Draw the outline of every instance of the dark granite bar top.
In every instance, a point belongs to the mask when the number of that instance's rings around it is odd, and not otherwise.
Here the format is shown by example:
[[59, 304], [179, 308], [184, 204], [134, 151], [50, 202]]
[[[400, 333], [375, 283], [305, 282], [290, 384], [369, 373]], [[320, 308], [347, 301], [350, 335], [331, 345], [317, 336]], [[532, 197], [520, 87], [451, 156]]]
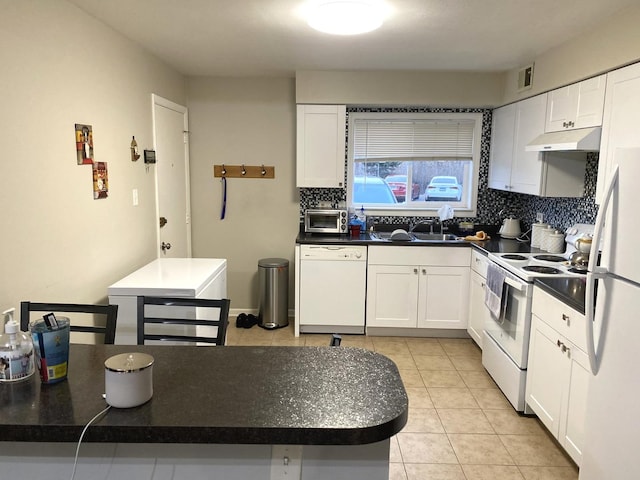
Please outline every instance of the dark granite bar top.
[[23, 382], [0, 384], [0, 441], [77, 442], [85, 424], [106, 406], [104, 399], [104, 361], [117, 353], [144, 352], [154, 356], [153, 377], [154, 395], [145, 405], [128, 409], [111, 408], [103, 418], [88, 428], [84, 440], [91, 442], [344, 445], [366, 444], [384, 440], [399, 432], [407, 421], [408, 399], [395, 364], [384, 356], [364, 349], [339, 347], [203, 347], [179, 346], [82, 345], [71, 345], [68, 379], [57, 384], [41, 385], [38, 374]]
[[546, 278], [540, 278], [535, 280], [534, 284], [549, 293], [580, 313], [585, 314], [585, 300], [586, 278]]

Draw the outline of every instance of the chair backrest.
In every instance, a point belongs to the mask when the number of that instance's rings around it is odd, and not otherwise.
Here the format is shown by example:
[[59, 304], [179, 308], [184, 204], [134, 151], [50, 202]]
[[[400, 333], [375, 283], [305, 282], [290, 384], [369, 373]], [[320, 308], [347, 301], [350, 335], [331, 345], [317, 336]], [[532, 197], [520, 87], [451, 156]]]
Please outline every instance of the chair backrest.
[[[20, 321], [22, 331], [28, 331], [31, 316], [30, 312], [49, 312], [62, 314], [69, 313], [78, 313], [98, 315], [105, 317], [104, 325], [86, 325], [70, 324], [70, 331], [104, 335], [104, 344], [114, 344], [117, 319], [118, 305], [71, 304], [59, 303], [43, 303], [24, 301], [21, 304], [21, 314]], [[70, 318], [73, 323], [72, 314]]]
[[[176, 297], [137, 296], [137, 344], [142, 345], [147, 340], [194, 343], [216, 345], [224, 345], [226, 336], [230, 299], [208, 299]], [[148, 325], [150, 331], [146, 330]]]

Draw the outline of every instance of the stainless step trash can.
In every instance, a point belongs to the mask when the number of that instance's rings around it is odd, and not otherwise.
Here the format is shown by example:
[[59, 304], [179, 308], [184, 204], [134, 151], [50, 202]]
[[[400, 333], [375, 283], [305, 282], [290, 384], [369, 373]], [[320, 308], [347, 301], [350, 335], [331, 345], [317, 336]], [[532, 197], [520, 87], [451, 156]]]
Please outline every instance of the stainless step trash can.
[[259, 273], [259, 290], [260, 294], [258, 320], [259, 318], [259, 326], [266, 329], [272, 329], [284, 327], [288, 326], [288, 286], [289, 270], [288, 272], [289, 261], [281, 258], [265, 258], [258, 261]]

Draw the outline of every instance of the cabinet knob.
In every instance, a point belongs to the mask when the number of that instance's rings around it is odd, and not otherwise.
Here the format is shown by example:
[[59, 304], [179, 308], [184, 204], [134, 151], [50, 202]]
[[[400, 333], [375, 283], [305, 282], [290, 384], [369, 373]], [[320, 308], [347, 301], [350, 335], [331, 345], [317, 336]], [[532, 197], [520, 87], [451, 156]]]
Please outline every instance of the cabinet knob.
[[562, 320], [568, 323], [569, 323], [569, 321], [570, 317], [568, 315], [564, 314], [562, 314]]
[[418, 274], [418, 268], [414, 268], [413, 271], [414, 274]]
[[426, 275], [426, 269], [423, 268], [422, 270], [422, 274], [425, 275]]

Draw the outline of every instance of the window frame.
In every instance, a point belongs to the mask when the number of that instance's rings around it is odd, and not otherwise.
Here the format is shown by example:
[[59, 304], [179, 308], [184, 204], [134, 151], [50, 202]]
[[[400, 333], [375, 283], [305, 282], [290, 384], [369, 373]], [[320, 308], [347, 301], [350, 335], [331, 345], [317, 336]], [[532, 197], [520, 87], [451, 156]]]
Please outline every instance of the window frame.
[[[483, 113], [479, 112], [349, 112], [348, 116], [347, 143], [347, 205], [352, 208], [359, 209], [361, 205], [352, 204], [353, 192], [354, 164], [354, 135], [349, 134], [353, 131], [349, 126], [353, 124], [354, 120], [362, 119], [367, 120], [403, 121], [412, 120], [474, 120], [473, 141], [470, 178], [471, 184], [468, 191], [469, 199], [464, 207], [453, 205], [456, 217], [476, 217], [481, 157], [481, 145], [483, 122]], [[381, 216], [434, 216], [442, 205], [454, 202], [424, 202], [424, 207], [419, 207], [417, 202], [405, 202], [391, 208], [387, 205], [364, 204], [364, 208], [370, 214]], [[406, 161], [414, 161], [410, 157]]]

